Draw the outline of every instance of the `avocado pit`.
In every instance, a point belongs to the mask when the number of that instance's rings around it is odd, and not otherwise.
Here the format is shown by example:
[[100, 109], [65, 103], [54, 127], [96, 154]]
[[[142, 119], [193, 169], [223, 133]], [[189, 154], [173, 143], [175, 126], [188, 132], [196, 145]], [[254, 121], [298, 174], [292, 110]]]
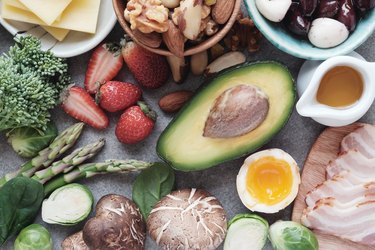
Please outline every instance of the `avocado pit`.
[[255, 86], [242, 84], [233, 87], [226, 90], [217, 98], [212, 106], [205, 124], [203, 135], [204, 137], [217, 138], [227, 138], [240, 136], [246, 134], [255, 129], [260, 125], [261, 125], [267, 116], [269, 109], [269, 103], [268, 96], [259, 88]]

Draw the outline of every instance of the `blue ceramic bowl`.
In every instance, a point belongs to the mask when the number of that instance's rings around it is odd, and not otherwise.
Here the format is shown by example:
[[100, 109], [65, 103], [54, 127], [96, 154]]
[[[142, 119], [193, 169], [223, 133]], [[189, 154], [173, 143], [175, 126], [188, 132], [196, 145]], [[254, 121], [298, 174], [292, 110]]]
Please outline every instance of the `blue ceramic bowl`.
[[341, 44], [333, 48], [323, 49], [315, 47], [307, 40], [299, 39], [290, 33], [278, 23], [274, 23], [269, 21], [260, 14], [256, 7], [255, 0], [244, 0], [245, 4], [250, 15], [257, 27], [266, 38], [278, 48], [283, 51], [296, 57], [311, 60], [324, 60], [333, 56], [344, 55], [349, 53], [357, 48], [371, 36], [375, 29], [375, 9], [369, 11], [366, 15], [357, 25], [356, 29], [349, 35], [348, 39]]

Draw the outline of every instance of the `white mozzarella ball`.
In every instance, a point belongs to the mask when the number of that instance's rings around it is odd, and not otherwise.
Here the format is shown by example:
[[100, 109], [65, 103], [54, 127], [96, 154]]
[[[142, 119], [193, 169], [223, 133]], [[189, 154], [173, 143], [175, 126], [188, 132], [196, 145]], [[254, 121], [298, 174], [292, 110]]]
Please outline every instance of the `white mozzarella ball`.
[[315, 46], [321, 48], [329, 48], [334, 47], [342, 43], [348, 38], [349, 34], [348, 30], [344, 24], [336, 20], [329, 18], [316, 18], [312, 23], [310, 30], [308, 34], [309, 41]]
[[285, 16], [290, 7], [292, 3], [292, 0], [256, 0], [256, 5], [258, 10], [264, 17], [273, 22], [281, 22]]

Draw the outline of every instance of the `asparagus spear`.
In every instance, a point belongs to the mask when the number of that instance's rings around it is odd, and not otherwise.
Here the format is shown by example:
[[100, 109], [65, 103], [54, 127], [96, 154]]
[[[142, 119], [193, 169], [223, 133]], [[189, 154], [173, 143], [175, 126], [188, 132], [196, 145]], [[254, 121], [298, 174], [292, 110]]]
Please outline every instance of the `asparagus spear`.
[[69, 172], [73, 168], [81, 164], [85, 161], [93, 157], [101, 150], [105, 143], [105, 139], [101, 139], [96, 142], [77, 149], [69, 155], [65, 157], [61, 160], [53, 163], [50, 167], [37, 171], [32, 178], [38, 181], [43, 184], [49, 180], [53, 177], [63, 172], [65, 173]]
[[108, 160], [101, 163], [88, 163], [80, 166], [76, 169], [68, 173], [61, 176], [55, 178], [48, 182], [44, 187], [45, 195], [48, 195], [56, 189], [67, 184], [84, 178], [88, 178], [98, 174], [102, 174], [106, 173], [117, 172], [126, 173], [130, 172], [139, 171], [150, 167], [154, 164], [146, 162], [134, 160]]
[[31, 177], [36, 171], [42, 167], [47, 167], [57, 158], [65, 152], [72, 147], [79, 137], [82, 131], [84, 123], [77, 123], [72, 126], [68, 128], [55, 138], [53, 142], [46, 148], [40, 151], [37, 156], [32, 159], [28, 162], [22, 165], [19, 170], [7, 174], [0, 179], [0, 188], [8, 181], [18, 176], [22, 176]]

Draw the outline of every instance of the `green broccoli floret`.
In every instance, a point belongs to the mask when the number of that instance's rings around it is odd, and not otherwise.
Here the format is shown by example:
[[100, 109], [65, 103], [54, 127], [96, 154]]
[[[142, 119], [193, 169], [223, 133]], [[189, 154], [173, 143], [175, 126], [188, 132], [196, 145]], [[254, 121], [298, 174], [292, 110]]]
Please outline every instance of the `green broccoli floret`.
[[70, 77], [68, 74], [68, 66], [65, 60], [57, 57], [50, 51], [42, 51], [40, 41], [36, 38], [31, 36], [15, 37], [15, 45], [10, 48], [9, 52], [0, 56], [0, 131], [22, 127], [31, 127], [41, 131], [45, 130], [50, 119], [50, 115], [49, 110], [53, 108], [58, 104], [60, 93], [70, 82]]

